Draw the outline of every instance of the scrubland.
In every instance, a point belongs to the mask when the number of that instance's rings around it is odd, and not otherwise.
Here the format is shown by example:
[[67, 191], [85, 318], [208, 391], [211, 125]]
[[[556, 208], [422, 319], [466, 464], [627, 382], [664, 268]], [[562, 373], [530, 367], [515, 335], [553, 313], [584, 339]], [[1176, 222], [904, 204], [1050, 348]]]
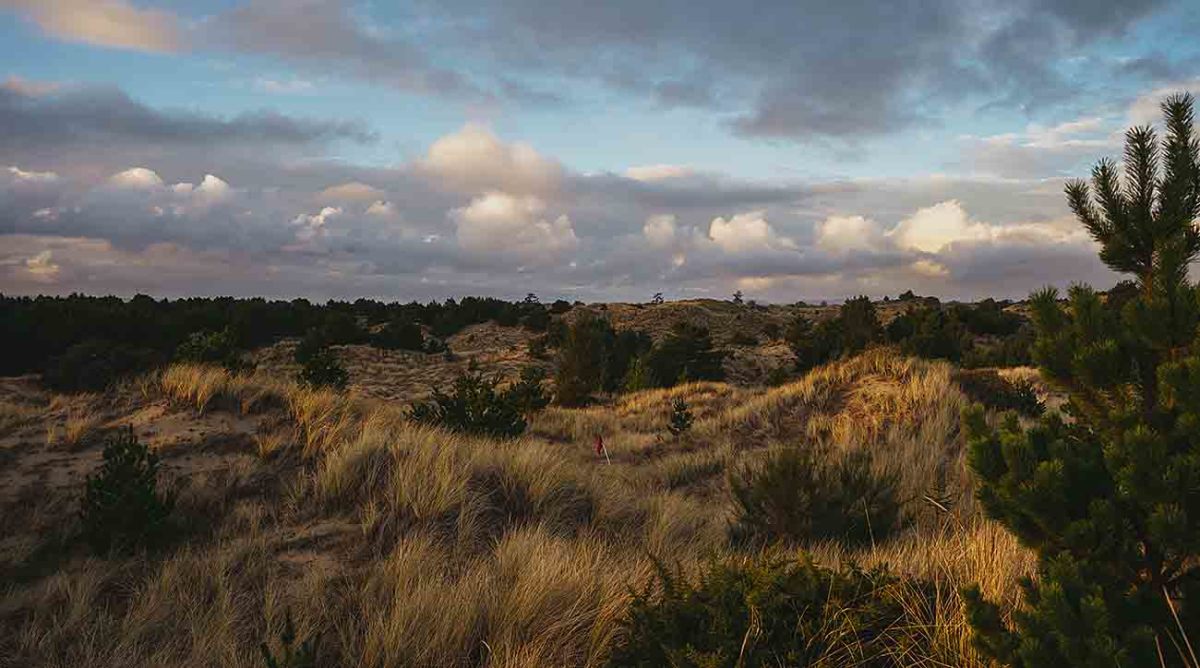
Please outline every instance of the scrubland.
[[[14, 380], [0, 404], [0, 504], [0, 666], [261, 666], [260, 642], [276, 649], [289, 616], [299, 637], [315, 640], [323, 666], [598, 666], [607, 664], [632, 593], [652, 577], [657, 562], [689, 569], [712, 557], [752, 558], [755, 553], [730, 541], [729, 473], [801, 440], [840, 450], [869, 449], [875, 466], [898, 475], [903, 530], [859, 549], [830, 541], [764, 548], [775, 556], [806, 553], [822, 564], [886, 565], [898, 575], [907, 631], [924, 639], [897, 661], [913, 666], [984, 666], [971, 647], [958, 587], [979, 582], [985, 595], [1011, 610], [1018, 600], [1017, 580], [1033, 571], [1033, 557], [975, 508], [958, 417], [968, 402], [953, 382], [950, 364], [901, 357], [885, 347], [818, 368], [796, 381], [770, 389], [709, 382], [625, 394], [588, 408], [548, 408], [534, 415], [525, 435], [509, 441], [470, 437], [408, 422], [403, 404], [369, 396], [301, 388], [277, 373], [234, 374], [215, 367], [177, 365], [101, 394], [58, 400]], [[161, 552], [99, 558], [73, 543], [81, 480], [100, 458], [97, 434], [127, 423], [162, 457], [165, 483], [177, 494], [178, 539]], [[695, 415], [694, 427], [678, 438], [666, 433], [672, 399], [683, 397]], [[822, 665], [855, 665], [849, 649]], [[598, 435], [607, 447], [607, 457], [592, 449]]]

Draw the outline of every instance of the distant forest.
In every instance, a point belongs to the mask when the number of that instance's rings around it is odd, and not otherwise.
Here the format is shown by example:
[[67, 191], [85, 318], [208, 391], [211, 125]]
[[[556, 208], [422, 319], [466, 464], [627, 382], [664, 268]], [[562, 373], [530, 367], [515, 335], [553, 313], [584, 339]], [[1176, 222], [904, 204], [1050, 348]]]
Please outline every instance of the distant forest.
[[568, 310], [572, 305], [561, 300], [550, 305], [540, 304], [533, 295], [521, 302], [475, 297], [425, 303], [388, 303], [364, 299], [316, 304], [304, 299], [270, 301], [260, 298], [239, 299], [228, 297], [169, 300], [140, 295], [130, 299], [73, 295], [66, 297], [0, 297], [0, 376], [40, 372], [75, 345], [104, 344], [110, 357], [116, 354], [132, 366], [149, 366], [168, 359], [195, 332], [223, 332], [238, 349], [251, 349], [270, 344], [281, 337], [300, 336], [317, 330], [328, 344], [369, 343], [374, 325], [426, 325], [434, 337], [447, 337], [472, 324], [493, 320], [505, 326], [525, 326], [535, 331], [545, 331], [552, 313]]

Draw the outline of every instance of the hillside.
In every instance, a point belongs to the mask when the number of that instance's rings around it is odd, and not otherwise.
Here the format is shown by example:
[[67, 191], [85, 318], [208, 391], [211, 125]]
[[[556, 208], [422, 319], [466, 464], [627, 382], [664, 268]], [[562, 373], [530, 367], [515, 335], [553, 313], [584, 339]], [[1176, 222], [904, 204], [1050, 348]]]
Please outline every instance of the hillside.
[[[259, 642], [277, 643], [289, 611], [301, 637], [321, 636], [320, 653], [333, 665], [495, 666], [605, 665], [632, 590], [651, 577], [654, 557], [692, 567], [710, 553], [738, 551], [729, 541], [728, 473], [802, 439], [873, 452], [875, 465], [899, 474], [905, 530], [873, 547], [851, 549], [827, 543], [806, 545], [823, 563], [887, 564], [901, 574], [937, 584], [933, 601], [912, 590], [907, 623], [920, 630], [919, 656], [895, 657], [903, 665], [981, 665], [970, 648], [956, 588], [979, 581], [990, 598], [1013, 604], [1017, 581], [1033, 564], [1007, 533], [977, 515], [964, 463], [957, 415], [966, 402], [945, 363], [905, 359], [883, 348], [817, 369], [795, 382], [774, 388], [723, 383], [700, 383], [633, 393], [584, 409], [549, 408], [535, 415], [526, 435], [510, 442], [468, 437], [410, 423], [403, 416], [404, 404], [379, 398], [412, 396], [416, 387], [449, 372], [431, 361], [424, 371], [364, 358], [350, 395], [301, 389], [268, 364], [253, 376], [236, 376], [212, 367], [176, 366], [96, 395], [51, 397], [30, 378], [7, 380], [0, 389], [3, 527], [0, 555], [6, 593], [0, 606], [0, 666], [257, 666]], [[72, 541], [80, 486], [99, 461], [102, 433], [127, 424], [162, 457], [164, 475], [178, 495], [180, 546], [156, 557], [94, 558]], [[516, 362], [522, 334], [501, 340], [486, 328], [464, 331], [454, 349], [501, 369]], [[671, 398], [684, 397], [697, 416], [693, 429], [676, 440], [665, 433]], [[609, 306], [612, 317], [648, 326], [659, 320], [634, 307]], [[609, 458], [592, 451], [594, 436], [603, 436]], [[772, 307], [761, 318], [785, 318]], [[486, 334], [474, 352], [466, 343]]]

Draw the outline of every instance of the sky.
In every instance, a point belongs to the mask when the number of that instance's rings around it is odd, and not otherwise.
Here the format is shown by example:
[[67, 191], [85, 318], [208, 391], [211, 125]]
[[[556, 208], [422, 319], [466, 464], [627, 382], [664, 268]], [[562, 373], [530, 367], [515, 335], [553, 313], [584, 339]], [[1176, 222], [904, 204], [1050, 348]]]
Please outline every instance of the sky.
[[1104, 288], [1120, 279], [1098, 262], [1095, 245], [1067, 210], [1062, 185], [1105, 156], [1119, 157], [1125, 128], [1159, 121], [1158, 102], [1170, 92], [1200, 92], [1200, 11], [1194, 4], [1153, 0], [937, 0], [885, 2], [805, 0], [553, 0], [207, 0], [0, 0], [0, 294], [70, 294], [424, 300], [473, 295], [595, 301], [744, 296], [766, 302], [815, 301], [916, 292], [949, 299], [1020, 298], [1042, 286], [1086, 282]]

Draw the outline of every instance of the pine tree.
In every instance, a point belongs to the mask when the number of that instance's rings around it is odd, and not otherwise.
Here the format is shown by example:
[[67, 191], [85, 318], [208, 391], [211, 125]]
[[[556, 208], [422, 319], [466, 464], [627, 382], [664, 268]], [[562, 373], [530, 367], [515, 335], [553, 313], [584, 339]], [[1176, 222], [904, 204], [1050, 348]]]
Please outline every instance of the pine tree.
[[1163, 102], [1167, 136], [1162, 141], [1149, 126], [1128, 130], [1122, 176], [1113, 161], [1103, 160], [1092, 171], [1092, 184], [1070, 181], [1065, 190], [1073, 212], [1101, 247], [1100, 257], [1111, 269], [1134, 276], [1138, 290], [1119, 310], [1105, 304], [1098, 293], [1082, 285], [1071, 288], [1065, 308], [1052, 288], [1033, 296], [1034, 321], [1039, 332], [1033, 353], [1046, 378], [1069, 393], [1068, 419], [1053, 415], [1024, 432], [1010, 416], [998, 430], [988, 427], [979, 408], [967, 413], [971, 465], [980, 478], [979, 498], [984, 509], [1039, 555], [1037, 579], [1023, 583], [1027, 606], [1014, 612], [1011, 625], [1003, 623], [997, 607], [981, 600], [978, 588], [964, 593], [980, 649], [1012, 666], [1195, 666], [1200, 630], [1200, 357], [1198, 288], [1187, 280], [1188, 265], [1200, 254], [1200, 234], [1194, 224], [1200, 212], [1200, 147], [1193, 133], [1192, 97], [1176, 94]]
[[676, 438], [691, 429], [694, 419], [690, 407], [682, 397], [676, 397], [672, 402], [671, 407], [672, 411], [668, 428], [669, 433]]

